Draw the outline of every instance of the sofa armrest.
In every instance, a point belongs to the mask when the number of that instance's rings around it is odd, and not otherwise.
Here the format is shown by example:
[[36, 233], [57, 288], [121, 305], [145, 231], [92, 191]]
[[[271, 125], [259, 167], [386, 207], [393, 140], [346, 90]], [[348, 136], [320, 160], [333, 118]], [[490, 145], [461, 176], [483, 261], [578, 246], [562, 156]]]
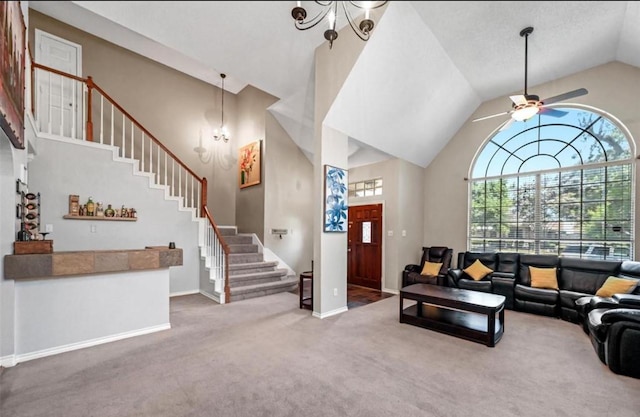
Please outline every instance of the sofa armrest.
[[592, 296], [587, 306], [584, 308], [589, 311], [594, 309], [607, 308], [619, 308], [619, 302], [611, 297]]
[[448, 273], [446, 279], [447, 277], [448, 286], [451, 287], [457, 288], [458, 286], [458, 280], [462, 277], [463, 273], [462, 269], [449, 269]]
[[511, 279], [515, 280], [515, 274], [513, 273], [496, 271], [491, 273], [491, 277], [494, 278], [500, 278]]
[[611, 298], [619, 303], [622, 308], [622, 306], [627, 307], [640, 308], [640, 295], [630, 294], [614, 294]]
[[420, 273], [421, 271], [421, 269], [419, 265], [415, 264], [409, 264], [404, 267], [404, 271], [409, 272], [415, 272]]
[[620, 321], [628, 321], [638, 323], [640, 323], [640, 309], [615, 308], [604, 312], [601, 317], [601, 322], [604, 323], [609, 324]]

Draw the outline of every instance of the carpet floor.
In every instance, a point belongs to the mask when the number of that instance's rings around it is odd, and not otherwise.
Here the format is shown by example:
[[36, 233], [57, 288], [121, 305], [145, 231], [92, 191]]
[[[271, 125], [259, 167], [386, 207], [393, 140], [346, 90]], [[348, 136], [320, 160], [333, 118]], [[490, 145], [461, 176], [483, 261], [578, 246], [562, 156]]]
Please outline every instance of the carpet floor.
[[638, 417], [640, 413], [640, 380], [614, 374], [598, 360], [588, 338], [578, 325], [551, 318], [506, 310], [505, 336], [494, 348], [398, 322], [398, 295], [321, 320], [298, 308], [297, 294], [281, 293], [219, 306], [199, 294], [172, 298], [171, 303], [172, 329], [21, 363], [0, 373], [0, 413], [1, 417], [58, 416], [62, 417], [189, 416], [464, 416], [580, 416]]

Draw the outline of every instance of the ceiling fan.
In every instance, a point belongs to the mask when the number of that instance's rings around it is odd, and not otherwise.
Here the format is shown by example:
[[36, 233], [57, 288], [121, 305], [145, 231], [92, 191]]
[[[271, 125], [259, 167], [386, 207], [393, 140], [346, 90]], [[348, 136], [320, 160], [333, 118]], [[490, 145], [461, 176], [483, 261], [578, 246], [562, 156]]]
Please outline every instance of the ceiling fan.
[[581, 88], [558, 95], [541, 100], [538, 95], [528, 94], [527, 89], [527, 66], [528, 44], [528, 37], [533, 31], [533, 27], [526, 27], [520, 31], [520, 36], [525, 38], [525, 63], [524, 86], [524, 95], [518, 95], [510, 96], [511, 101], [513, 102], [511, 110], [488, 116], [478, 118], [473, 120], [473, 122], [484, 120], [495, 117], [510, 114], [512, 118], [504, 124], [499, 130], [502, 131], [510, 127], [513, 122], [518, 121], [525, 121], [539, 113], [555, 117], [561, 117], [568, 113], [566, 112], [546, 107], [546, 105], [588, 94], [588, 92], [585, 88]]

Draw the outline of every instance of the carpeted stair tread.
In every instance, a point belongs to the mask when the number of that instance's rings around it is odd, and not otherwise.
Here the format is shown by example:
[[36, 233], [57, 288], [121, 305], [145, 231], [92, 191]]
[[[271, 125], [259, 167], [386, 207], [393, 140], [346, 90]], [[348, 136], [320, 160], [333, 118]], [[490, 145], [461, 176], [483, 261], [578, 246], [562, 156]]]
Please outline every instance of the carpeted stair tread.
[[229, 245], [242, 244], [252, 244], [253, 242], [253, 236], [251, 235], [242, 235], [238, 234], [240, 235], [232, 235], [224, 236], [224, 238], [225, 242]]
[[242, 275], [229, 276], [229, 284], [231, 288], [250, 286], [258, 284], [263, 284], [281, 281], [287, 274], [286, 268], [262, 272]]
[[[298, 280], [296, 276], [288, 278], [277, 281], [267, 283], [235, 287], [230, 288], [232, 298], [237, 295], [244, 295], [250, 293], [258, 293], [265, 292], [271, 290], [282, 289], [282, 291], [288, 291], [290, 287], [294, 287], [298, 284]], [[266, 295], [264, 294], [260, 294], [256, 296]]]
[[259, 268], [270, 267], [274, 267], [278, 265], [278, 261], [265, 261], [261, 262], [251, 262], [231, 264], [230, 262], [229, 269], [231, 271], [237, 271], [245, 269]]
[[257, 253], [258, 251], [258, 245], [254, 244], [228, 244], [229, 249], [229, 253], [231, 254], [246, 253], [244, 254], [253, 253]]
[[229, 255], [229, 265], [237, 264], [252, 263], [260, 262], [264, 260], [262, 253], [233, 253]]

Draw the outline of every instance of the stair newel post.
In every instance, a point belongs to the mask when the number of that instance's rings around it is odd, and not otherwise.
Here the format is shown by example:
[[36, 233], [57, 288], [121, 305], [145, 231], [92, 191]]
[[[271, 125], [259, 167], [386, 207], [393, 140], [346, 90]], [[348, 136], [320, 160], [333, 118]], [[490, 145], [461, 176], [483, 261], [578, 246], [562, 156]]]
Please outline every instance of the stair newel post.
[[225, 253], [225, 258], [224, 285], [225, 299], [225, 303], [230, 303], [231, 301], [230, 291], [229, 280], [229, 261], [228, 263], [229, 258], [227, 253]]
[[94, 84], [91, 76], [88, 76], [86, 82], [88, 90], [87, 97], [87, 133], [86, 140], [92, 142], [93, 142], [93, 133], [92, 110], [92, 89], [94, 88]]
[[200, 207], [201, 217], [205, 217], [206, 216], [204, 208], [207, 206], [207, 180], [204, 176], [200, 181], [201, 183], [201, 202]]

